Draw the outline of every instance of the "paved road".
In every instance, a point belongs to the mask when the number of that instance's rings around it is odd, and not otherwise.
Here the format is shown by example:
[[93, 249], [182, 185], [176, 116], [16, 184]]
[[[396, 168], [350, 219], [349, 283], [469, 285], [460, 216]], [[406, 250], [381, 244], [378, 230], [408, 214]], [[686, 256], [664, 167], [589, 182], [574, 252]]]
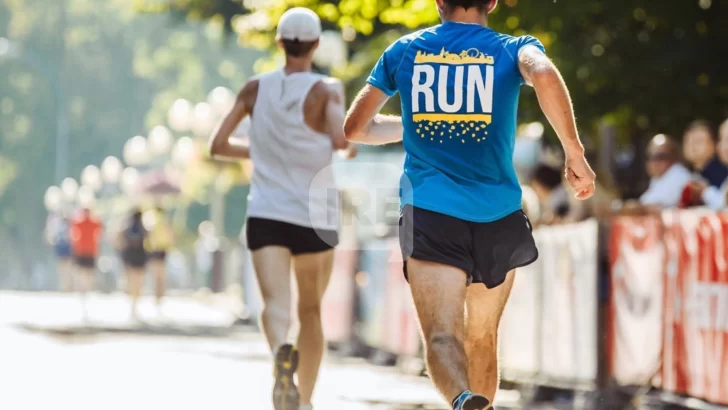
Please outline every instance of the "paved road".
[[[188, 298], [171, 298], [160, 315], [149, 298], [142, 301], [141, 313], [146, 325], [130, 321], [128, 303], [122, 295], [95, 295], [88, 302], [89, 320], [84, 322], [80, 303], [77, 298], [64, 295], [0, 293], [0, 404], [0, 408], [27, 410], [58, 408], [120, 410], [170, 409], [269, 410], [269, 394], [272, 384], [269, 354], [260, 334], [231, 325], [235, 317], [219, 304], [212, 305]], [[405, 376], [391, 368], [377, 367], [358, 360], [329, 357], [323, 369], [314, 403], [318, 410], [446, 409], [425, 378]], [[513, 408], [513, 395], [503, 391], [501, 399], [504, 408]]]

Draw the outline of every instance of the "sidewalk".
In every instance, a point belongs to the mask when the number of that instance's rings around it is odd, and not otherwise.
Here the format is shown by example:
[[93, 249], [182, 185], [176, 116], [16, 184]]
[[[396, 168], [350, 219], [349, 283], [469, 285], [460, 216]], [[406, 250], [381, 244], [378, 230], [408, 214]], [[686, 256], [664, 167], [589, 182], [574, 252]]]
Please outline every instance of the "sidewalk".
[[86, 317], [84, 317], [84, 304], [78, 294], [5, 292], [0, 292], [0, 323], [18, 327], [26, 331], [66, 337], [98, 335], [108, 333], [165, 336], [212, 337], [228, 337], [234, 329], [232, 325], [237, 318], [237, 311], [221, 309], [219, 300], [202, 300], [189, 296], [173, 296], [165, 298], [162, 308], [158, 309], [152, 297], [146, 296], [141, 299], [139, 305], [139, 321], [133, 320], [130, 313], [131, 309], [128, 297], [122, 293], [110, 294], [91, 293], [85, 302]]
[[[157, 314], [153, 299], [148, 296], [142, 300], [139, 311], [145, 323], [135, 323], [130, 319], [128, 302], [124, 295], [92, 295], [88, 302], [89, 320], [84, 323], [79, 296], [70, 294], [0, 292], [0, 340], [4, 341], [0, 354], [0, 384], [8, 388], [0, 397], [0, 408], [27, 410], [72, 405], [76, 410], [97, 409], [100, 403], [108, 410], [134, 408], [138, 410], [165, 408], [179, 409], [196, 408], [270, 410], [271, 369], [270, 354], [261, 334], [252, 329], [233, 325], [237, 313], [219, 309], [219, 303], [191, 297], [173, 296], [166, 301], [161, 315]], [[329, 353], [323, 367], [315, 400], [316, 410], [445, 410], [444, 403], [426, 378], [404, 375], [395, 368], [374, 366], [361, 359], [341, 358]], [[498, 399], [502, 408], [514, 408], [517, 399], [512, 392], [503, 392]], [[16, 402], [25, 404], [21, 407], [4, 405]]]

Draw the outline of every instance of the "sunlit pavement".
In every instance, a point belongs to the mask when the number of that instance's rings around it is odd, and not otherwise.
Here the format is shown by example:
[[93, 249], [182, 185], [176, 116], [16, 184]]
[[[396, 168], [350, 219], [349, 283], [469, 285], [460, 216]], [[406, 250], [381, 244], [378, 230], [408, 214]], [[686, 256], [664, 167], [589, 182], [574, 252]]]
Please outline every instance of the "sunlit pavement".
[[[77, 297], [67, 295], [0, 293], [0, 408], [16, 410], [71, 408], [75, 410], [152, 409], [233, 409], [270, 410], [269, 398], [272, 382], [269, 354], [259, 333], [231, 326], [234, 318], [231, 312], [190, 298], [171, 298], [159, 314], [150, 298], [143, 300], [140, 312], [145, 325], [130, 320], [128, 301], [121, 295], [93, 295], [88, 302], [89, 320], [84, 322], [80, 303]], [[373, 366], [360, 360], [329, 357], [323, 369], [314, 402], [317, 410], [402, 409], [446, 409], [425, 378], [406, 376], [391, 368]], [[501, 408], [514, 408], [513, 403], [503, 402]], [[503, 399], [512, 400], [508, 392], [502, 392]]]

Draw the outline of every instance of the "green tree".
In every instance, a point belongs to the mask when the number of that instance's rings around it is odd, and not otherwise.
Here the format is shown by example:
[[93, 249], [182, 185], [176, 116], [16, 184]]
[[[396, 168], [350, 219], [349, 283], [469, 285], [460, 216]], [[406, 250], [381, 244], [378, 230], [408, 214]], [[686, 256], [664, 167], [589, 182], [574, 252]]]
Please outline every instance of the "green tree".
[[[531, 33], [543, 41], [550, 55], [560, 67], [570, 87], [580, 125], [588, 132], [594, 131], [597, 123], [605, 120], [617, 125], [621, 137], [647, 136], [655, 132], [667, 132], [679, 135], [686, 123], [699, 116], [718, 121], [728, 115], [728, 82], [721, 72], [722, 63], [728, 53], [728, 24], [728, 5], [714, 0], [688, 0], [667, 4], [658, 0], [638, 0], [627, 2], [608, 2], [593, 0], [574, 2], [531, 0], [502, 0], [489, 22], [494, 29], [516, 35]], [[163, 7], [155, 0], [138, 0], [139, 9], [158, 12], [169, 11], [175, 16], [222, 21], [221, 30], [238, 38], [242, 44], [272, 50], [275, 22], [286, 9], [293, 6], [305, 6], [314, 9], [322, 18], [326, 29], [340, 30], [349, 44], [351, 52], [350, 64], [336, 73], [349, 82], [351, 91], [358, 88], [379, 54], [393, 38], [422, 26], [435, 24], [440, 20], [432, 0], [340, 0], [336, 1], [298, 0], [239, 1], [235, 0], [173, 0]], [[535, 98], [524, 98], [521, 113], [524, 120], [541, 119]]]
[[[13, 52], [0, 53], [0, 242], [9, 237], [8, 243], [18, 248], [1, 254], [6, 255], [21, 255], [30, 261], [45, 249], [40, 244], [46, 212], [42, 203], [46, 187], [61, 182], [55, 180], [56, 118], [58, 113], [68, 119], [70, 130], [67, 175], [78, 179], [83, 168], [89, 164], [99, 165], [108, 154], [121, 157], [124, 143], [133, 135], [145, 135], [151, 126], [166, 122], [167, 109], [176, 98], [184, 97], [194, 102], [204, 100], [211, 89], [221, 85], [237, 89], [253, 71], [253, 63], [261, 53], [241, 48], [225, 48], [213, 22], [202, 24], [171, 24], [166, 16], [144, 15], [135, 12], [127, 0], [111, 0], [100, 3], [86, 0], [6, 0], [0, 3], [0, 36], [12, 40]], [[61, 104], [56, 104], [56, 88], [61, 90]]]

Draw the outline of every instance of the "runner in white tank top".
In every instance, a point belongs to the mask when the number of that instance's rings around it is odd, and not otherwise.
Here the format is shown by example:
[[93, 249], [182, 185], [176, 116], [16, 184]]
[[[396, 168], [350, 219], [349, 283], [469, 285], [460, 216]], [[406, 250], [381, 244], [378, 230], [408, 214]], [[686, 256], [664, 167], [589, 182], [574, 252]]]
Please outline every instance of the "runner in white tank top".
[[[210, 142], [210, 152], [214, 156], [242, 159], [251, 157], [254, 167], [248, 204], [246, 236], [264, 303], [261, 321], [266, 338], [275, 355], [273, 400], [275, 410], [311, 410], [311, 398], [325, 346], [322, 329], [320, 305], [331, 274], [334, 247], [338, 244], [338, 200], [331, 165], [334, 150], [343, 150], [346, 157], [354, 157], [357, 148], [346, 141], [343, 130], [345, 112], [343, 86], [337, 80], [311, 73], [313, 56], [321, 33], [320, 20], [313, 11], [303, 8], [295, 8], [286, 12], [279, 21], [277, 41], [286, 54], [286, 64], [284, 68], [251, 79], [242, 89], [233, 108], [215, 132]], [[300, 330], [296, 347], [288, 341], [291, 306], [290, 271], [293, 264], [298, 286], [298, 306]], [[230, 136], [248, 114], [251, 118], [249, 141]], [[298, 386], [293, 381], [297, 373]]]

